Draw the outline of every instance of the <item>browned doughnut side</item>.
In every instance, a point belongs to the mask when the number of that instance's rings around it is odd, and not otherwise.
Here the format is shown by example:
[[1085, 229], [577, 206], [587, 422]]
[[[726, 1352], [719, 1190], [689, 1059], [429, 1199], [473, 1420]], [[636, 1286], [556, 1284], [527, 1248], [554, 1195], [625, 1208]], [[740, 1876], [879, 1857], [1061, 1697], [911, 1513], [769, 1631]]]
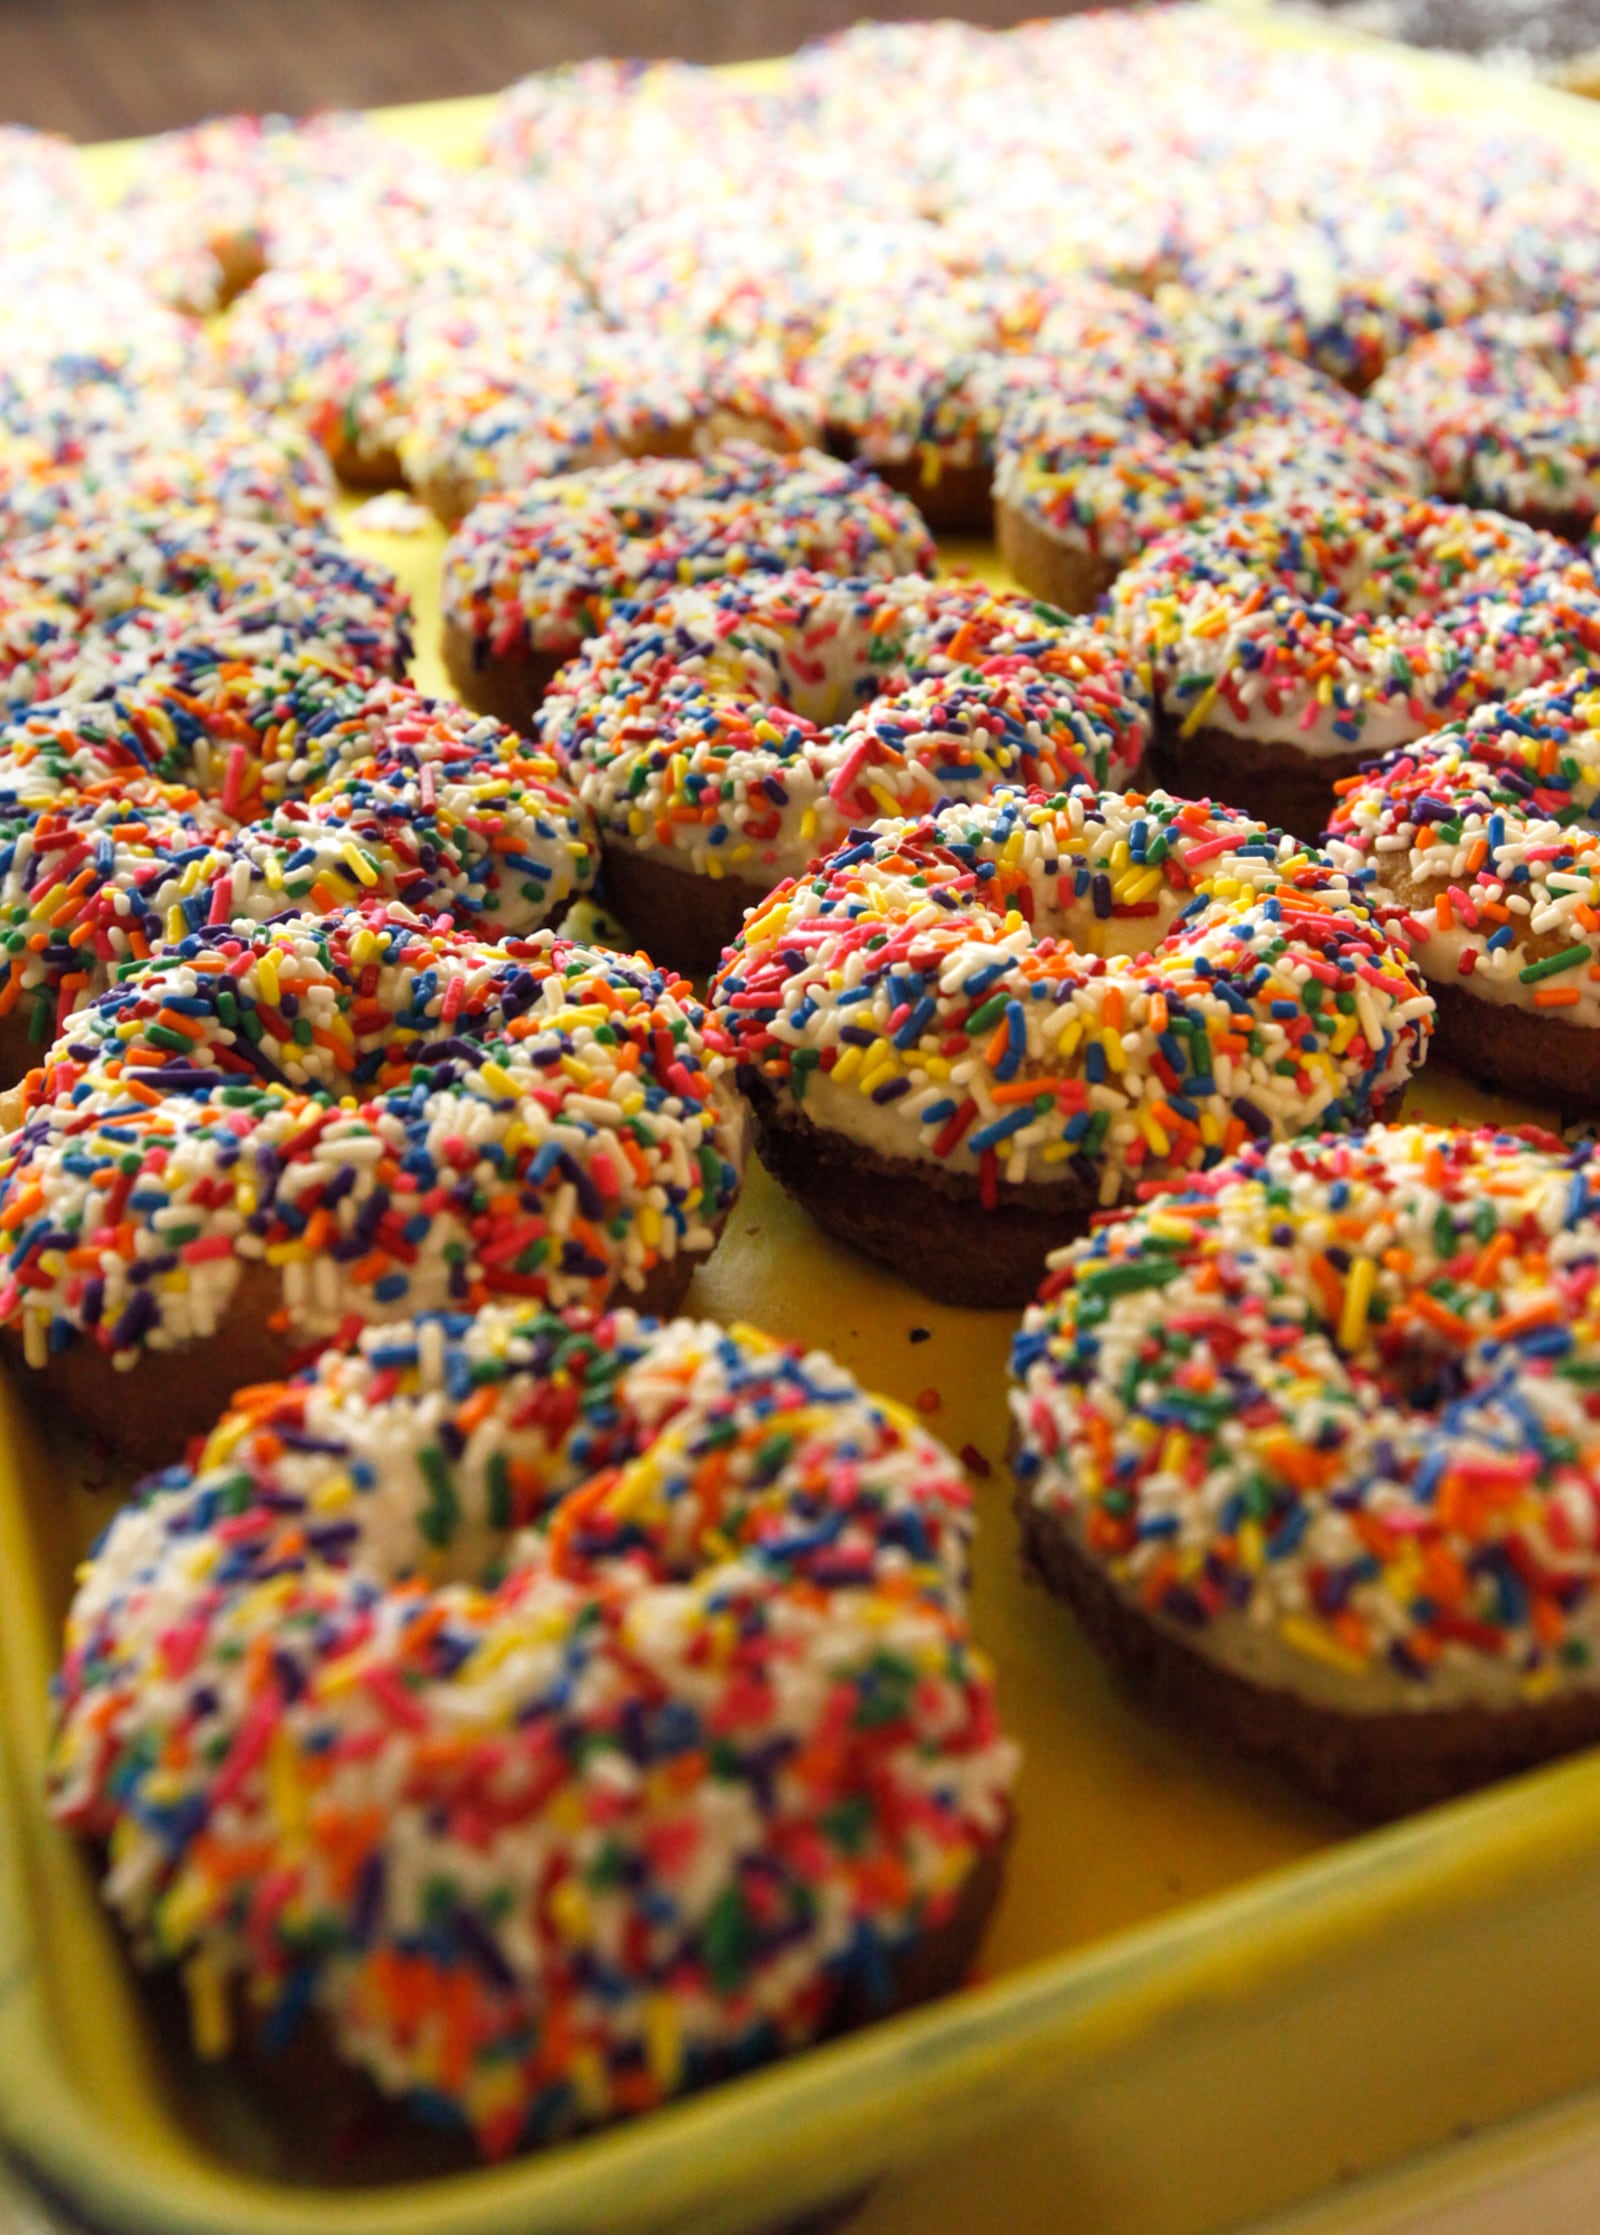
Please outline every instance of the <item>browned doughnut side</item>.
[[1337, 804], [1334, 786], [1373, 757], [1364, 749], [1351, 754], [1307, 756], [1286, 743], [1267, 743], [1206, 726], [1179, 740], [1174, 724], [1159, 720], [1148, 763], [1152, 780], [1183, 799], [1205, 798], [1254, 816], [1309, 843], [1319, 842]]
[[224, 309], [262, 277], [267, 268], [267, 259], [260, 238], [247, 231], [223, 233], [212, 237], [206, 245], [219, 266], [217, 309]]
[[19, 1329], [7, 1326], [3, 1336], [15, 1366], [14, 1381], [50, 1424], [99, 1439], [144, 1469], [178, 1462], [192, 1437], [209, 1433], [236, 1388], [283, 1377], [303, 1343], [269, 1325], [281, 1302], [278, 1276], [260, 1264], [246, 1264], [215, 1335], [171, 1350], [146, 1350], [127, 1371], [118, 1371], [101, 1347], [80, 1337], [37, 1369], [26, 1364]]
[[373, 448], [337, 429], [324, 437], [324, 446], [336, 477], [346, 488], [362, 491], [380, 491], [406, 488], [407, 480], [395, 447], [387, 444]]
[[[26, 1365], [19, 1330], [7, 1327], [5, 1337], [20, 1386], [49, 1422], [101, 1440], [142, 1469], [175, 1463], [195, 1436], [208, 1434], [236, 1390], [260, 1382], [281, 1379], [312, 1345], [292, 1331], [278, 1331], [269, 1323], [282, 1307], [279, 1277], [262, 1265], [247, 1262], [216, 1334], [173, 1350], [145, 1349], [132, 1367], [120, 1372], [99, 1346], [80, 1338], [36, 1369]], [[638, 1291], [619, 1284], [609, 1300], [655, 1318], [669, 1319], [680, 1309], [695, 1272], [709, 1253], [696, 1251], [657, 1261]]]
[[426, 475], [415, 484], [414, 492], [447, 531], [453, 531], [477, 504], [498, 491], [466, 474], [441, 468]]
[[714, 880], [679, 865], [663, 850], [640, 852], [619, 844], [607, 835], [602, 840], [603, 887], [606, 903], [650, 956], [699, 980], [709, 976], [740, 931], [747, 911], [765, 898], [773, 886], [730, 876]]
[[57, 1004], [53, 989], [46, 988], [50, 1031], [39, 1038], [34, 1037], [32, 1022], [36, 1001], [34, 993], [24, 993], [9, 1012], [0, 1019], [0, 1091], [16, 1087], [29, 1072], [45, 1060], [54, 1039]]
[[527, 647], [519, 652], [501, 655], [485, 650], [480, 653], [470, 632], [448, 617], [443, 624], [441, 651], [448, 676], [462, 702], [475, 711], [491, 716], [528, 735], [555, 675], [576, 648], [554, 653]]
[[1060, 1182], [1002, 1186], [994, 1209], [984, 1208], [976, 1178], [920, 1159], [884, 1157], [838, 1133], [813, 1124], [791, 1098], [752, 1070], [742, 1070], [739, 1080], [755, 1115], [758, 1151], [765, 1166], [823, 1227], [938, 1301], [981, 1308], [1015, 1308], [1031, 1300], [1043, 1277], [1048, 1253], [1085, 1233], [1099, 1199], [1099, 1166], [1068, 1165]]
[[1452, 1063], [1473, 1078], [1528, 1099], [1552, 1102], [1564, 1111], [1592, 1110], [1600, 1105], [1600, 1030], [1567, 1024], [1552, 1013], [1482, 998], [1470, 992], [1470, 980], [1429, 977], [1428, 984], [1438, 1008], [1434, 1057]]
[[944, 466], [931, 477], [919, 460], [896, 463], [882, 462], [854, 453], [854, 462], [915, 504], [929, 530], [989, 537], [993, 531], [992, 467], [986, 463], [961, 466]]
[[1025, 1490], [1016, 1499], [1025, 1562], [1070, 1607], [1093, 1644], [1120, 1675], [1156, 1706], [1247, 1755], [1274, 1763], [1336, 1806], [1373, 1821], [1391, 1818], [1438, 1802], [1600, 1740], [1600, 1688], [1570, 1693], [1537, 1707], [1424, 1709], [1347, 1713], [1314, 1704], [1285, 1689], [1265, 1687], [1225, 1668], [1129, 1603], [1077, 1541], [1066, 1516], [1040, 1509]]
[[1026, 510], [995, 497], [993, 507], [995, 537], [1002, 560], [1023, 588], [1070, 613], [1091, 613], [1120, 570], [1117, 564], [1052, 535]]
[[[1586, 542], [1594, 522], [1594, 514], [1586, 509], [1546, 509], [1534, 506], [1518, 510], [1510, 515], [1530, 526], [1579, 547]], [[1487, 504], [1486, 500], [1467, 496], [1462, 501], [1492, 510], [1505, 510], [1509, 508]]]

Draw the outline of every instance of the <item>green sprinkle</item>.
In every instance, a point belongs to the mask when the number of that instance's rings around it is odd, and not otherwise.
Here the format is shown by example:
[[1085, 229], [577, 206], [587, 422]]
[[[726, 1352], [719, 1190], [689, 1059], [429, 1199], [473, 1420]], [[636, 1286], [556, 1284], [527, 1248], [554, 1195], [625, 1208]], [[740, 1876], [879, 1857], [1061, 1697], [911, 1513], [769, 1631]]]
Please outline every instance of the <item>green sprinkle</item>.
[[1577, 943], [1570, 947], [1526, 966], [1519, 972], [1519, 982], [1526, 984], [1534, 983], [1575, 967], [1589, 959], [1590, 950], [1586, 943]]

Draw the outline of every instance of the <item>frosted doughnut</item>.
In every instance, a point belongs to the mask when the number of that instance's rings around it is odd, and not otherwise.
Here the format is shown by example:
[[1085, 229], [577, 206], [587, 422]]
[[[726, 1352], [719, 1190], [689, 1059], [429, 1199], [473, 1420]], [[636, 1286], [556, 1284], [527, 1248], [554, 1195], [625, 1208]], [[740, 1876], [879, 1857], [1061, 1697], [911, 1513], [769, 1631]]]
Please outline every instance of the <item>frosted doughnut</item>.
[[1480, 709], [1465, 722], [1420, 738], [1344, 783], [1329, 829], [1328, 850], [1354, 873], [1371, 876], [1374, 902], [1389, 903], [1439, 1006], [1440, 1052], [1469, 1073], [1512, 1093], [1575, 1110], [1600, 1105], [1600, 674], [1584, 669], [1560, 682]]
[[1594, 314], [1492, 314], [1420, 339], [1391, 364], [1371, 394], [1395, 435], [1424, 460], [1434, 488], [1447, 498], [1504, 512], [1577, 543], [1587, 537], [1600, 505], [1600, 367], [1595, 364], [1600, 325]]
[[96, 994], [120, 966], [205, 928], [303, 907], [322, 914], [372, 895], [450, 914], [490, 935], [528, 931], [561, 911], [593, 878], [596, 853], [588, 820], [554, 760], [499, 724], [360, 669], [340, 668], [315, 648], [255, 664], [192, 644], [162, 672], [84, 704], [48, 703], [0, 730], [0, 1074], [14, 1078], [78, 1001]]
[[671, 458], [626, 462], [545, 480], [475, 507], [446, 546], [443, 563], [444, 659], [461, 698], [526, 729], [558, 667], [607, 621], [618, 600], [637, 600], [697, 578], [803, 568], [862, 577], [933, 571], [935, 552], [916, 512], [870, 476], [811, 451], [783, 457], [749, 445], [729, 445], [702, 460]]
[[981, 796], [1005, 781], [1121, 783], [1137, 768], [1149, 729], [1143, 683], [1102, 631], [1025, 598], [964, 583], [842, 581], [799, 573], [687, 587], [617, 616], [560, 675], [540, 717], [541, 734], [565, 757], [599, 825], [612, 900], [646, 945], [688, 967], [710, 967], [749, 907], [865, 817], [922, 812], [944, 796]]
[[1353, 497], [1412, 494], [1421, 484], [1416, 462], [1370, 431], [1356, 403], [1321, 375], [1289, 358], [1184, 343], [1176, 328], [1148, 333], [1131, 327], [1119, 347], [1104, 338], [1094, 346], [1086, 372], [1037, 385], [1005, 412], [996, 442], [995, 523], [1000, 552], [1021, 583], [1071, 610], [1090, 610], [1122, 569], [1156, 538], [1234, 506], [1259, 502], [1296, 482], [1348, 490]]
[[1112, 627], [1134, 658], [1149, 664], [1159, 708], [1155, 763], [1165, 780], [1241, 803], [1301, 834], [1321, 832], [1332, 812], [1335, 785], [1365, 761], [1488, 701], [1566, 674], [1598, 640], [1600, 585], [1588, 564], [1558, 540], [1496, 514], [1434, 502], [1377, 501], [1307, 494], [1227, 515], [1162, 539], [1120, 577], [1112, 593]]
[[1338, 1140], [1264, 1144], [1120, 1217], [1058, 1258], [1013, 1350], [1020, 1514], [1029, 1553], [1102, 1650], [1177, 1713], [1289, 1768], [1340, 1807], [1383, 1816], [1424, 1805], [1600, 1736], [1595, 1586], [1600, 1228], [1594, 1142], [1571, 1147], [1546, 1135], [1405, 1125]]
[[313, 1347], [370, 1322], [518, 1297], [599, 1304], [613, 1289], [672, 1310], [719, 1231], [741, 1184], [744, 1126], [715, 1030], [708, 1035], [689, 992], [642, 959], [592, 951], [547, 932], [494, 945], [385, 903], [324, 918], [301, 915], [201, 932], [136, 965], [65, 1031], [13, 1101], [0, 1164], [0, 1230], [6, 1253], [0, 1324], [32, 1369], [26, 1382], [121, 1451], [146, 1460], [175, 1457], [236, 1386], [280, 1372]]
[[734, 1045], [765, 1163], [822, 1223], [946, 1302], [1015, 1305], [1034, 1292], [1049, 1249], [1146, 1184], [1212, 1165], [1244, 1141], [1362, 1123], [1397, 1094], [1426, 1051], [1433, 1005], [1401, 942], [1327, 857], [1211, 803], [1079, 787], [1054, 794], [1005, 790], [916, 821], [888, 818], [860, 830], [753, 911], [712, 982], [712, 1007]]
[[290, 527], [323, 525], [332, 510], [334, 488], [323, 454], [292, 420], [261, 414], [230, 389], [186, 384], [176, 394], [94, 371], [89, 378], [74, 377], [72, 365], [63, 363], [47, 395], [20, 384], [0, 384], [0, 540], [8, 542], [86, 517], [156, 509], [203, 510]]
[[86, 696], [178, 655], [190, 639], [210, 639], [215, 656], [269, 653], [296, 643], [325, 650], [333, 661], [399, 676], [411, 658], [410, 601], [387, 570], [315, 530], [288, 531], [264, 522], [221, 518], [208, 510], [136, 505], [130, 502], [0, 547], [0, 708], [14, 711], [63, 694]]
[[453, 527], [487, 496], [520, 493], [530, 482], [628, 456], [691, 453], [738, 440], [789, 453], [814, 441], [821, 428], [815, 405], [773, 356], [750, 347], [709, 347], [697, 336], [664, 337], [645, 328], [604, 328], [591, 317], [558, 322], [519, 295], [512, 302], [466, 299], [414, 314], [407, 328], [406, 420], [397, 449], [406, 476], [443, 523]]
[[[752, 1330], [521, 1306], [376, 1329], [296, 1382], [255, 1392], [222, 1420], [191, 1470], [172, 1470], [115, 1520], [78, 1588], [59, 1688], [49, 1780], [56, 1817], [113, 1853], [103, 1890], [144, 1964], [180, 1966], [202, 2055], [226, 2054], [235, 2024], [261, 2059], [310, 2035], [435, 2123], [469, 2130], [490, 2157], [648, 2106], [960, 1979], [997, 1891], [1017, 1753], [998, 1728], [990, 1668], [969, 1638], [965, 1579], [970, 1497], [956, 1463], [897, 1407], [866, 1395], [826, 1354], [784, 1351]], [[307, 1806], [327, 1837], [296, 1834]]]

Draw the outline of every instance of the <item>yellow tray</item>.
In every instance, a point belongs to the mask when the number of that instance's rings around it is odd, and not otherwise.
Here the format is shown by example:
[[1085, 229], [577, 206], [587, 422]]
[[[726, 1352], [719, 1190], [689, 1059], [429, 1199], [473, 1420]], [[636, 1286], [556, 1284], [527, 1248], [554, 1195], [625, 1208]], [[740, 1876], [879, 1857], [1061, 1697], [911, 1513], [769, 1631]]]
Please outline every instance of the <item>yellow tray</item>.
[[[936, 1393], [930, 1424], [972, 1466], [980, 1510], [974, 1621], [998, 1665], [1005, 1718], [1026, 1749], [1009, 1883], [984, 1949], [985, 1978], [957, 1996], [608, 2133], [497, 2168], [422, 2183], [334, 2187], [298, 2156], [294, 2133], [266, 2125], [225, 2071], [201, 2072], [158, 2025], [149, 1991], [132, 1974], [82, 1853], [49, 1825], [40, 1802], [48, 1688], [74, 1562], [112, 1508], [66, 1447], [46, 1447], [7, 1384], [0, 1394], [0, 2140], [77, 2212], [107, 2228], [171, 2235], [703, 2235], [773, 2225], [865, 2190], [857, 2234], [1196, 2235], [1289, 2205], [1600, 2081], [1600, 1936], [1592, 1928], [1600, 1862], [1600, 1752], [1378, 1835], [1364, 1835], [1281, 1785], [1149, 1717], [1112, 1688], [1063, 1611], [1019, 1580], [1005, 1467], [1004, 1371], [1012, 1320], [937, 1307], [829, 1242], [757, 1170], [688, 1307], [829, 1347], [870, 1385], [909, 1402]], [[1530, 115], [1600, 157], [1600, 115], [1583, 103], [1427, 56], [1404, 59], [1443, 104]], [[421, 682], [437, 688], [437, 530], [412, 539], [349, 532], [404, 576], [418, 601]], [[394, 130], [449, 153], [469, 152], [483, 103], [390, 113]], [[1531, 1115], [1438, 1070], [1412, 1099], [1435, 1118]], [[1250, 11], [1264, 39], [1341, 42]], [[949, 546], [946, 558], [1004, 580], [986, 546]], [[94, 163], [110, 185], [127, 151], [104, 149]]]

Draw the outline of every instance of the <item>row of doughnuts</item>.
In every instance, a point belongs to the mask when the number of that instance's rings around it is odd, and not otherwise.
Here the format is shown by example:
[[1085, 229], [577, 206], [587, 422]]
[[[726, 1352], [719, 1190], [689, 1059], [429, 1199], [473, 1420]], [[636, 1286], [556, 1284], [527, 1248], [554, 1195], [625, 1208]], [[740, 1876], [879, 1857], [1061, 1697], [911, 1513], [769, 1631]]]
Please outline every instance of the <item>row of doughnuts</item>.
[[[1181, 12], [1173, 28], [1236, 112], [1275, 118], [1269, 161], [1165, 101], [1160, 250], [1113, 273], [1212, 297], [1223, 341], [1124, 294], [973, 279], [938, 432], [881, 461], [917, 499], [976, 459], [980, 493], [1014, 403], [1070, 443], [1089, 366], [1153, 507], [1099, 620], [946, 581], [904, 497], [793, 440], [820, 428], [871, 457], [873, 412], [785, 416], [820, 358], [819, 274], [847, 389], [910, 365], [938, 314], [908, 285], [901, 356], [858, 348], [859, 273], [895, 249], [914, 279], [977, 237], [972, 179], [1032, 166], [1022, 82], [1088, 63], [1131, 96], [1093, 158], [1116, 181], [1146, 157], [1138, 43], [1108, 18], [1008, 35], [867, 30], [797, 64], [774, 166], [774, 113], [677, 68], [561, 75], [505, 102], [496, 150], [530, 177], [466, 190], [366, 160], [362, 127], [260, 127], [202, 247], [176, 220], [234, 160], [226, 130], [163, 150], [135, 194], [162, 291], [257, 335], [237, 427], [217, 420], [203, 345], [160, 403], [167, 312], [81, 382], [91, 471], [21, 389], [12, 486], [50, 491], [0, 552], [0, 801], [12, 1079], [0, 1176], [1, 1315], [34, 1375], [127, 1448], [171, 1457], [235, 1382], [265, 1380], [114, 1523], [71, 1613], [50, 1777], [60, 1819], [109, 1851], [108, 1897], [143, 1959], [179, 1967], [202, 2050], [320, 2044], [493, 2155], [641, 2108], [959, 1975], [994, 1896], [1016, 1766], [966, 1614], [967, 1490], [952, 1460], [825, 1358], [616, 1305], [672, 1310], [734, 1203], [752, 1119], [765, 1160], [832, 1228], [936, 1292], [1019, 1305], [1065, 1239], [1015, 1354], [1022, 1517], [1031, 1556], [1110, 1650], [1351, 1805], [1399, 1808], [1585, 1738], [1587, 1195], [1582, 1163], [1555, 1144], [1372, 1129], [1424, 1056], [1445, 972], [1564, 992], [1585, 925], [1574, 865], [1596, 586], [1584, 560], [1537, 529], [1422, 499], [1416, 454], [1348, 398], [1415, 331], [1484, 303], [1572, 180], [1513, 149], [1439, 275], [1397, 238], [1428, 204], [1430, 132], [1357, 64], [1336, 86], [1339, 130], [1422, 153], [1375, 225], [1397, 274], [1353, 223], [1284, 261], [1339, 273], [1343, 322], [1314, 324], [1197, 230], [1199, 177], [1287, 231], [1340, 172], [1326, 138], [1290, 164], [1310, 82]], [[453, 675], [476, 716], [409, 687], [403, 600], [325, 533], [326, 495], [292, 431], [262, 488], [285, 404], [353, 481], [404, 471], [452, 518]], [[1349, 787], [1326, 849], [1225, 805], [1260, 710], [1270, 743], [1410, 752], [1408, 821]], [[597, 875], [667, 969], [550, 928]], [[801, 226], [710, 214], [766, 156]], [[525, 225], [545, 236], [495, 280], [535, 306], [510, 324], [480, 298], [485, 247]], [[320, 291], [333, 383], [290, 393], [280, 371], [317, 362], [299, 306]], [[774, 446], [636, 463], [730, 429]], [[1117, 258], [1154, 232], [1113, 192]], [[1207, 747], [1231, 753], [1228, 784], [1187, 782]], [[724, 955], [703, 1006], [676, 969]], [[886, 147], [884, 74], [904, 71], [906, 98]], [[1114, 351], [1136, 332], [1145, 370], [1117, 388]], [[1069, 190], [1045, 262], [1090, 213]], [[185, 463], [195, 430], [237, 474]]]

